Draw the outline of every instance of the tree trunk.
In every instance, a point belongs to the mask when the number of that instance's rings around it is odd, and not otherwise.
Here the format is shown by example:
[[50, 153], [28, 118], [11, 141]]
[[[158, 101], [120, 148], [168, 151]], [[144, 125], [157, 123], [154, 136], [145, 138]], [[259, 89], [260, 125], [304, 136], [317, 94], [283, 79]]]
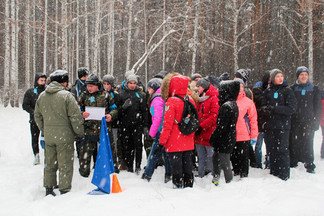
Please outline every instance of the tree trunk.
[[3, 103], [4, 101], [4, 106], [7, 107], [9, 103], [10, 92], [9, 88], [10, 80], [10, 64], [11, 60], [10, 55], [11, 48], [10, 43], [10, 0], [6, 0], [5, 11], [5, 47], [4, 74], [4, 96]]
[[47, 13], [48, 9], [48, 0], [45, 0], [44, 5], [45, 3], [44, 10], [44, 28], [43, 32], [44, 30], [43, 37], [43, 73], [46, 74], [47, 70], [47, 39], [48, 41], [47, 32], [47, 27], [48, 11]]
[[194, 30], [192, 46], [193, 46], [192, 63], [192, 68], [191, 75], [195, 73], [196, 73], [196, 60], [198, 44], [198, 34], [199, 16], [200, 4], [200, 0], [197, 0], [196, 5], [195, 17], [194, 24]]
[[58, 45], [58, 23], [57, 25], [58, 19], [58, 3], [59, 5], [58, 1], [60, 0], [56, 0], [55, 3], [55, 21], [56, 19], [55, 28], [55, 36], [54, 45], [55, 49], [54, 47], [55, 52], [54, 57], [54, 67], [55, 65], [54, 71], [58, 69], [58, 58], [59, 54]]
[[13, 21], [11, 27], [11, 59], [10, 80], [10, 85], [12, 94], [10, 98], [10, 105], [13, 107], [17, 107], [19, 106], [18, 101], [18, 71], [17, 46], [18, 20], [16, 15], [18, 11], [18, 7], [16, 4], [15, 0], [11, 0], [11, 18]]
[[[76, 71], [75, 69], [76, 72], [79, 67], [79, 26], [80, 28], [79, 23], [80, 23], [79, 19], [80, 9], [80, 5], [79, 1], [76, 1], [76, 8], [77, 12], [75, 13], [77, 13], [76, 17], [77, 15], [76, 28], [76, 43], [75, 41], [76, 45], [76, 69]], [[76, 76], [77, 78], [77, 73]]]
[[88, 4], [87, 0], [85, 0], [85, 29], [84, 27], [85, 35], [85, 67], [89, 69], [90, 69], [89, 66], [90, 68], [89, 59], [89, 37], [88, 20], [88, 8], [87, 4]]
[[313, 81], [314, 70], [313, 61], [313, 0], [309, 0], [308, 3], [307, 8], [307, 12], [308, 30], [308, 67], [310, 72], [309, 77], [309, 79], [312, 83]]
[[133, 2], [134, 1], [130, 0], [129, 3], [128, 21], [128, 31], [127, 42], [127, 46], [126, 63], [126, 71], [128, 71], [130, 67], [131, 61], [131, 38], [132, 28], [133, 12], [132, 14], [133, 6]]
[[114, 69], [114, 0], [110, 0], [109, 5], [109, 31], [107, 45], [107, 74], [109, 74], [113, 75]]
[[238, 30], [238, 22], [239, 10], [237, 8], [237, 0], [233, 0], [233, 49], [234, 67], [234, 71], [237, 71], [239, 67], [238, 64]]
[[96, 74], [97, 76], [101, 76], [100, 75], [98, 71], [98, 55], [99, 51], [100, 35], [100, 23], [101, 5], [101, 0], [96, 0], [95, 5], [96, 3], [95, 10], [96, 14], [95, 25], [95, 31], [93, 47], [93, 63], [92, 72]]
[[62, 0], [62, 69], [67, 70], [68, 70], [68, 53], [67, 48], [68, 44], [67, 25], [67, 0]]
[[25, 20], [26, 20], [25, 25], [25, 89], [27, 89], [32, 84], [30, 80], [31, 80], [30, 77], [30, 6], [29, 2], [26, 3]]

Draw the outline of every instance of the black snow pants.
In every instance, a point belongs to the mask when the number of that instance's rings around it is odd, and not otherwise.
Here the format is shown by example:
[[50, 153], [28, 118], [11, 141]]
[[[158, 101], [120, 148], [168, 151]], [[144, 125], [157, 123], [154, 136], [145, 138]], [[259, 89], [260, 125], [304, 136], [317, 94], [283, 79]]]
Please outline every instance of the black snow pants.
[[34, 155], [38, 154], [39, 152], [39, 139], [40, 129], [39, 131], [38, 127], [35, 122], [30, 122], [30, 127], [32, 142], [32, 147]]

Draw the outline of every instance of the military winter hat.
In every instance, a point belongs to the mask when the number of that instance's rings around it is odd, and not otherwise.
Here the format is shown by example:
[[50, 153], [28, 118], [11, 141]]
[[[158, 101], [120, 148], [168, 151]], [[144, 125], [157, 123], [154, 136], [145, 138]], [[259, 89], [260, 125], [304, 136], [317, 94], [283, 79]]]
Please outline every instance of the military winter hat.
[[87, 68], [83, 67], [82, 67], [80, 68], [79, 68], [77, 72], [78, 72], [78, 77], [79, 79], [87, 75], [89, 75], [89, 70]]
[[210, 83], [210, 81], [205, 78], [202, 78], [198, 80], [196, 85], [199, 86], [203, 87], [205, 89], [209, 89]]
[[90, 74], [87, 79], [86, 78], [85, 84], [89, 84], [98, 85], [99, 84], [99, 80], [97, 76], [94, 74]]
[[103, 82], [107, 82], [108, 83], [112, 86], [114, 86], [114, 76], [110, 75], [104, 75], [102, 79]]
[[161, 71], [157, 74], [153, 77], [156, 78], [164, 79], [164, 78], [168, 73], [169, 72], [163, 70]]
[[202, 76], [198, 73], [194, 73], [196, 74], [191, 75], [191, 80], [195, 80], [197, 78], [202, 78]]
[[308, 68], [304, 66], [301, 66], [297, 68], [296, 73], [297, 79], [302, 72], [307, 72], [309, 76], [309, 69]]
[[276, 75], [279, 73], [283, 74], [283, 72], [281, 70], [277, 69], [272, 69], [270, 72], [271, 81], [273, 82]]
[[241, 79], [245, 82], [249, 79], [250, 71], [249, 69], [239, 69], [236, 73], [235, 71], [235, 76]]
[[132, 81], [136, 81], [134, 82], [138, 83], [138, 79], [137, 75], [133, 74], [132, 74], [128, 76], [127, 79], [127, 83]]
[[58, 70], [54, 71], [54, 72], [50, 74], [50, 78], [51, 82], [55, 81], [59, 83], [69, 82], [67, 81], [69, 81], [68, 72], [64, 70]]
[[149, 81], [147, 84], [147, 86], [151, 88], [155, 91], [159, 88], [160, 88], [160, 87], [162, 83], [162, 79], [158, 78], [154, 78], [150, 80]]
[[222, 76], [219, 77], [219, 81], [221, 81], [230, 80], [230, 76], [229, 73], [226, 72], [220, 75]]

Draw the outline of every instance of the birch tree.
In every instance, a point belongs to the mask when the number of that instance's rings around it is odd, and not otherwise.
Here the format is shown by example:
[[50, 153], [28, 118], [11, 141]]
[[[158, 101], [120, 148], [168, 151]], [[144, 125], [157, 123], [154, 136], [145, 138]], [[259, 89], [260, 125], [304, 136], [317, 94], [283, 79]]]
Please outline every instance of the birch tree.
[[196, 5], [195, 15], [194, 26], [194, 33], [193, 38], [191, 44], [193, 52], [192, 57], [192, 66], [191, 75], [195, 73], [196, 73], [196, 60], [198, 45], [198, 36], [199, 20], [200, 2], [200, 0], [197, 0]]
[[25, 16], [25, 88], [27, 88], [31, 85], [30, 72], [30, 1], [28, 1], [26, 5]]
[[43, 38], [43, 73], [46, 74], [47, 70], [47, 42], [48, 38], [47, 34], [47, 28], [48, 12], [47, 14], [48, 8], [48, 0], [44, 0], [44, 21]]
[[129, 7], [128, 10], [128, 25], [127, 42], [127, 46], [126, 63], [126, 71], [129, 71], [130, 66], [131, 62], [131, 50], [132, 34], [132, 30], [133, 12], [133, 0], [130, 0], [128, 3]]
[[100, 30], [101, 6], [101, 0], [96, 0], [95, 3], [96, 18], [95, 19], [95, 31], [93, 47], [93, 63], [92, 72], [99, 76], [98, 65], [99, 64], [98, 59], [99, 50], [100, 36]]
[[17, 42], [18, 22], [17, 16], [16, 16], [18, 12], [18, 0], [16, 5], [16, 0], [11, 0], [11, 18], [13, 21], [11, 27], [11, 33], [10, 31], [11, 37], [11, 59], [10, 80], [10, 85], [12, 94], [10, 97], [10, 103], [12, 107], [19, 107], [18, 98], [18, 68], [17, 47]]
[[10, 73], [9, 75], [10, 70], [10, 66], [11, 58], [10, 54], [11, 50], [10, 41], [10, 22], [11, 24], [10, 17], [10, 4], [11, 4], [10, 0], [6, 0], [5, 11], [5, 58], [4, 65], [5, 63], [4, 70], [4, 97], [3, 102], [4, 100], [4, 106], [7, 107], [9, 103], [10, 92], [9, 88], [10, 80]]

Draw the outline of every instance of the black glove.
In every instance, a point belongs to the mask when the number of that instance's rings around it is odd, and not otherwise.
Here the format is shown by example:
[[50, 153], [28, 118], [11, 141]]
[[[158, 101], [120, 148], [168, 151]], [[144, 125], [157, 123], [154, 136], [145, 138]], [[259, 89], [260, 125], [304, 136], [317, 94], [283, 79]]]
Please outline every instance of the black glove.
[[264, 113], [269, 115], [273, 113], [274, 111], [274, 106], [268, 105], [269, 106], [265, 106], [261, 107], [261, 111]]
[[132, 102], [130, 98], [128, 98], [124, 103], [122, 106], [122, 109], [126, 109], [132, 105]]
[[162, 151], [163, 147], [162, 145], [159, 145], [155, 148], [153, 153], [155, 154]]
[[196, 136], [199, 136], [201, 133], [203, 129], [200, 125], [199, 127], [195, 133]]

